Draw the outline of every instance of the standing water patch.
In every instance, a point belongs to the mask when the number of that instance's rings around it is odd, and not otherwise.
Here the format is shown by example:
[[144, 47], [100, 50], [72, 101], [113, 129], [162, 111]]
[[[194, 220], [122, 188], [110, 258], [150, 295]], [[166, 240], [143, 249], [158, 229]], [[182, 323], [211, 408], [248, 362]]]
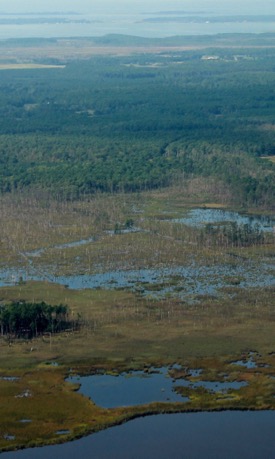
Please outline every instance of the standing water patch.
[[[176, 388], [183, 387], [187, 387], [195, 390], [199, 387], [203, 387], [211, 393], [220, 392], [226, 393], [227, 391], [232, 389], [237, 390], [247, 385], [244, 381], [236, 382], [226, 381], [206, 381], [200, 380], [195, 382], [183, 377], [175, 380], [169, 376], [169, 371], [175, 368], [161, 367], [163, 368], [152, 368], [149, 372], [139, 371], [134, 371], [127, 373], [123, 373], [117, 376], [105, 374], [96, 374], [88, 376], [71, 376], [65, 381], [76, 384], [80, 384], [79, 392], [84, 395], [89, 397], [99, 406], [106, 408], [111, 408], [125, 406], [133, 406], [156, 402], [188, 402], [189, 398], [182, 396], [176, 392]], [[200, 375], [200, 370], [194, 371], [197, 376]]]
[[178, 223], [183, 223], [189, 226], [198, 227], [202, 227], [208, 224], [220, 224], [235, 223], [238, 225], [248, 225], [255, 229], [257, 226], [260, 231], [269, 232], [273, 231], [275, 223], [274, 219], [265, 216], [257, 215], [247, 215], [241, 214], [237, 212], [229, 211], [221, 209], [205, 209], [197, 208], [189, 211], [185, 216], [181, 218], [171, 220]]
[[167, 373], [169, 368], [152, 368], [149, 373], [142, 371], [134, 371], [127, 373], [123, 373], [117, 376], [105, 374], [98, 374], [87, 376], [70, 376], [66, 381], [81, 385], [79, 391], [83, 395], [88, 396], [98, 405], [105, 408], [111, 408], [123, 406], [131, 406], [145, 404], [155, 402], [184, 402], [189, 400], [188, 397], [183, 397], [174, 391], [174, 383]]

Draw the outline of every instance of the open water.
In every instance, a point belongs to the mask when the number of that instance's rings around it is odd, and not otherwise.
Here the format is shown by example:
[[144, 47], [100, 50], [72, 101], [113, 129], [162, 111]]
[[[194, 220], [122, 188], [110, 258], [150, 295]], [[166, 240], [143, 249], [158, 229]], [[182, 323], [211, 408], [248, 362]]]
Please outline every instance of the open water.
[[[64, 6], [62, 14], [56, 16], [56, 22], [41, 24], [0, 24], [0, 38], [59, 37], [101, 36], [107, 34], [121, 34], [148, 37], [163, 37], [179, 35], [209, 35], [224, 33], [254, 33], [275, 32], [275, 21], [271, 18], [275, 13], [275, 5], [273, 1], [267, 0], [263, 3], [258, 0], [242, 0], [241, 2], [234, 0], [230, 2], [210, 0], [206, 2], [202, 0], [195, 2], [188, 0], [184, 2], [174, 0], [168, 1], [150, 1], [146, 2], [143, 0], [118, 2], [103, 0], [99, 2], [85, 2], [81, 0], [74, 5], [73, 10], [78, 15], [72, 15], [67, 12], [73, 8]], [[21, 9], [13, 10], [12, 1], [9, 7], [4, 9], [0, 4], [0, 17], [14, 19], [20, 11], [31, 11], [25, 7], [23, 1]], [[238, 19], [234, 22], [212, 22], [210, 17], [226, 16], [236, 16], [246, 15], [247, 19]], [[38, 2], [37, 7], [33, 7], [31, 12], [35, 11], [38, 17], [40, 13], [50, 11], [50, 6], [43, 5], [41, 9]], [[62, 23], [58, 17], [68, 19], [72, 21], [86, 21], [82, 23], [73, 22], [69, 23]], [[205, 17], [205, 21], [199, 22], [192, 20], [193, 16]], [[190, 21], [182, 23], [178, 21], [180, 17], [190, 17]], [[263, 21], [260, 17], [269, 15], [271, 19]], [[168, 21], [160, 22], [160, 18], [168, 18]], [[59, 9], [58, 2], [52, 11]], [[253, 21], [249, 20], [250, 15], [254, 16]], [[13, 15], [6, 14], [11, 11]], [[34, 15], [29, 15], [32, 19]]]
[[24, 450], [2, 454], [0, 459], [75, 459], [79, 458], [86, 459], [165, 459], [170, 458], [181, 459], [274, 459], [275, 443], [274, 429], [275, 421], [275, 411], [225, 411], [213, 413], [190, 413], [163, 415], [157, 415], [136, 419], [120, 426], [114, 427], [75, 441], [59, 445]]

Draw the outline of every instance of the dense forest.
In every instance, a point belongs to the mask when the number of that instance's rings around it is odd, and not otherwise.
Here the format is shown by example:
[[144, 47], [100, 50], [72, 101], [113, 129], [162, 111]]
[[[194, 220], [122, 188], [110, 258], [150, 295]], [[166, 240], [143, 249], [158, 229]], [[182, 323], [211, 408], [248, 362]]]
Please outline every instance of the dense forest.
[[[48, 304], [44, 302], [36, 303], [34, 302], [30, 303], [23, 301], [9, 303], [0, 305], [0, 319], [1, 335], [14, 335], [18, 337], [26, 337], [31, 338], [46, 332], [55, 333], [69, 328], [73, 326], [73, 322], [69, 320], [69, 314], [68, 307], [62, 304], [54, 306]], [[76, 323], [74, 325], [76, 328]]]
[[[0, 76], [0, 191], [4, 193], [27, 188], [48, 189], [57, 197], [74, 199], [96, 191], [136, 191], [167, 186], [195, 176], [214, 177], [231, 189], [231, 200], [242, 205], [270, 207], [274, 204], [274, 164], [267, 158], [275, 155], [275, 48], [217, 49], [164, 52], [156, 54], [138, 54], [126, 56], [96, 56], [87, 60], [69, 61], [61, 68], [2, 70]], [[51, 58], [45, 63], [58, 64], [56, 59]]]

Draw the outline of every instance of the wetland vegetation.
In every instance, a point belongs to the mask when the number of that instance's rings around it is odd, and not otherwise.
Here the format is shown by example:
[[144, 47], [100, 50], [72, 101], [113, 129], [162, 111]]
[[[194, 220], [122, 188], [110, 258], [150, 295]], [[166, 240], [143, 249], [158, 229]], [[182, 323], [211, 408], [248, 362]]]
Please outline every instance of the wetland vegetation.
[[[0, 304], [1, 308], [0, 367], [0, 447], [2, 451], [67, 441], [146, 414], [232, 410], [275, 410], [274, 288], [274, 162], [267, 160], [274, 156], [273, 50], [271, 46], [260, 50], [255, 47], [236, 52], [233, 48], [209, 49], [207, 53], [220, 55], [216, 61], [202, 59], [206, 50], [169, 51], [147, 54], [132, 54], [129, 46], [127, 57], [102, 56], [83, 61], [67, 60], [65, 68], [10, 70], [1, 77], [0, 92], [3, 121], [0, 128], [0, 256]], [[136, 403], [132, 398], [110, 406], [96, 400], [95, 392], [82, 394], [85, 377], [116, 384], [144, 384], [146, 395], [159, 384], [157, 393]], [[39, 58], [40, 64], [51, 64], [53, 59]]]

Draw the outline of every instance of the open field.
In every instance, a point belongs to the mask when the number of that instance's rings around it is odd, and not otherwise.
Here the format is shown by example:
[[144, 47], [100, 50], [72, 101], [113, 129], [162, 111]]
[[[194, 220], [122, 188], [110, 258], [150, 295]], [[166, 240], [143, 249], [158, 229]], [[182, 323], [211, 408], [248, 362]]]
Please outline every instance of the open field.
[[1, 288], [0, 294], [2, 301], [23, 299], [36, 302], [44, 300], [52, 304], [67, 303], [73, 315], [81, 314], [82, 328], [80, 332], [70, 332], [52, 336], [52, 340], [39, 338], [32, 343], [12, 341], [2, 341], [1, 358], [1, 367], [13, 368], [12, 356], [17, 360], [17, 366], [27, 366], [53, 358], [63, 364], [84, 363], [99, 358], [105, 360], [118, 358], [124, 361], [134, 360], [148, 362], [171, 362], [187, 358], [214, 355], [238, 354], [255, 349], [262, 353], [267, 354], [274, 351], [274, 344], [271, 338], [274, 333], [273, 288], [260, 291], [240, 292], [232, 286], [231, 290], [235, 300], [208, 298], [201, 298], [201, 303], [191, 304], [175, 299], [160, 300], [144, 298], [122, 290], [86, 290], [77, 291], [53, 284], [29, 282], [21, 286]]
[[79, 59], [88, 59], [94, 56], [102, 55], [119, 56], [125, 56], [142, 53], [148, 54], [155, 53], [162, 53], [167, 51], [172, 52], [193, 50], [200, 49], [204, 49], [204, 47], [190, 46], [170, 46], [170, 48], [158, 46], [111, 46], [113, 45], [102, 46], [86, 44], [80, 48], [78, 43], [71, 40], [60, 40], [55, 46], [47, 45], [44, 49], [39, 46], [29, 48], [13, 47], [4, 49], [1, 56], [2, 60], [6, 57], [8, 59], [17, 59], [20, 55], [20, 59], [32, 60], [41, 59], [56, 59], [61, 62]]
[[275, 156], [272, 156], [268, 157], [264, 157], [262, 158], [270, 161], [273, 163], [275, 163]]
[[174, 53], [194, 50], [204, 50], [213, 48], [220, 49], [235, 49], [237, 52], [243, 48], [248, 49], [271, 49], [275, 47], [274, 34], [269, 34], [253, 35], [249, 36], [233, 34], [231, 36], [221, 35], [217, 37], [213, 36], [194, 37], [173, 37], [162, 39], [149, 39], [129, 36], [117, 35], [106, 35], [105, 37], [83, 38], [36, 39], [16, 40], [4, 40], [0, 41], [1, 53], [1, 60], [4, 64], [5, 59], [10, 63], [13, 59], [28, 62], [40, 59], [44, 60], [53, 59], [57, 60], [61, 63], [77, 59], [88, 59], [94, 56], [126, 56], [140, 54], [155, 54]]

